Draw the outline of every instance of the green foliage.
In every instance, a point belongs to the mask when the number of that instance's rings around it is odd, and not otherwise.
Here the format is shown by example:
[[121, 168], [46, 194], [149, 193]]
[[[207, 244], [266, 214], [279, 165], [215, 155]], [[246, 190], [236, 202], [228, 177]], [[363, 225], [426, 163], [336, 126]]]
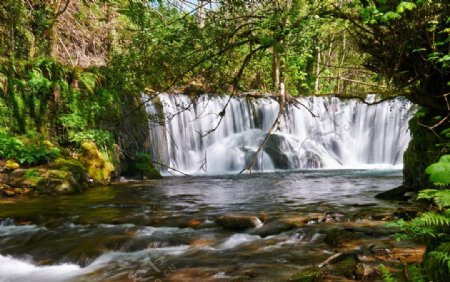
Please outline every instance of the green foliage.
[[426, 199], [433, 200], [440, 210], [447, 207], [450, 207], [450, 190], [442, 190], [430, 189], [427, 189], [420, 191], [417, 198], [420, 199]]
[[439, 210], [434, 210], [421, 213], [420, 215], [408, 222], [403, 221], [397, 221], [396, 226], [400, 227], [405, 233], [398, 238], [419, 238], [425, 241], [428, 245], [428, 250], [425, 256], [425, 273], [431, 281], [448, 281], [450, 278], [450, 211], [450, 190], [443, 188], [450, 184], [450, 180], [449, 176], [450, 172], [449, 165], [450, 155], [442, 155], [438, 162], [431, 165], [426, 169], [426, 173], [430, 175], [430, 179], [434, 185], [442, 187], [441, 189], [425, 189], [419, 192], [418, 199], [432, 200]]
[[432, 181], [435, 185], [439, 185], [443, 186], [448, 185], [450, 184], [450, 155], [445, 155], [440, 158], [438, 162], [431, 165], [426, 169], [426, 173], [430, 175], [430, 181]]
[[450, 226], [450, 219], [447, 215], [443, 215], [433, 212], [426, 212], [415, 218], [411, 221], [411, 224], [414, 225], [421, 227], [421, 226], [426, 227], [432, 227], [437, 228], [442, 227], [446, 227]]
[[409, 280], [413, 282], [425, 282], [425, 280], [422, 273], [421, 274], [421, 270], [416, 264], [412, 264], [407, 266], [409, 276]]
[[59, 149], [49, 145], [44, 142], [36, 139], [32, 140], [25, 138], [21, 139], [5, 134], [0, 134], [0, 159], [13, 159], [21, 164], [32, 165], [48, 162], [58, 157], [60, 153]]
[[393, 278], [391, 274], [383, 264], [382, 263], [379, 267], [379, 268], [381, 272], [383, 281], [386, 282], [395, 282], [398, 281], [394, 278]]
[[450, 281], [450, 243], [445, 242], [438, 245], [438, 246], [426, 254], [425, 261], [425, 268], [429, 277], [430, 281]]

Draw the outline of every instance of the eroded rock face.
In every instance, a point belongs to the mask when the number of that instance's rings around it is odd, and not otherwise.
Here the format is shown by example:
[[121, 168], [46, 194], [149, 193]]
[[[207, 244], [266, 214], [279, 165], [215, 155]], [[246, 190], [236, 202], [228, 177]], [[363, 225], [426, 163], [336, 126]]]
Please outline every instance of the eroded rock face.
[[288, 169], [289, 167], [289, 160], [287, 155], [283, 152], [282, 147], [282, 143], [286, 141], [284, 141], [285, 137], [275, 134], [271, 134], [264, 149], [264, 152], [268, 154], [272, 160], [273, 163], [275, 168], [280, 169]]
[[223, 215], [216, 219], [217, 224], [226, 228], [235, 230], [253, 228], [260, 227], [263, 225], [261, 221], [258, 217], [250, 215], [240, 214], [231, 214], [229, 215]]

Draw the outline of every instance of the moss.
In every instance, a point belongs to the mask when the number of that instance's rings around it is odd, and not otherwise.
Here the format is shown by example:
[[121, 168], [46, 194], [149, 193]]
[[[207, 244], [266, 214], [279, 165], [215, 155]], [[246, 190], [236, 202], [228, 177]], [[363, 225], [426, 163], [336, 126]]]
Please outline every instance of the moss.
[[321, 281], [321, 280], [324, 276], [324, 274], [322, 270], [318, 268], [308, 268], [296, 274], [289, 279], [289, 281], [304, 282], [310, 282]]
[[36, 185], [42, 178], [41, 173], [38, 169], [28, 169], [24, 174], [25, 179], [29, 180], [32, 183]]
[[86, 169], [83, 164], [79, 161], [71, 158], [57, 158], [52, 164], [51, 168], [56, 168], [65, 171], [69, 171], [75, 174], [80, 175], [84, 174], [86, 173]]
[[14, 170], [20, 167], [20, 165], [16, 162], [12, 160], [7, 160], [4, 166], [4, 169], [7, 170]]
[[358, 259], [356, 255], [350, 254], [349, 255], [345, 255], [340, 259], [333, 265], [333, 271], [337, 273], [338, 274], [343, 275], [348, 278], [353, 279], [354, 279], [354, 272], [355, 272], [358, 261]]
[[86, 141], [82, 143], [79, 158], [80, 162], [86, 167], [89, 175], [94, 181], [95, 183], [102, 184], [109, 184], [111, 180], [112, 174], [114, 171], [114, 167], [110, 161], [99, 151], [95, 143], [91, 141]]
[[12, 187], [23, 188], [28, 188], [38, 194], [71, 194], [83, 191], [84, 186], [84, 182], [77, 179], [72, 172], [40, 166], [42, 167], [33, 168], [25, 170], [21, 169], [15, 171], [9, 175], [7, 184]]
[[156, 170], [151, 161], [151, 158], [149, 154], [142, 153], [138, 153], [135, 159], [132, 166], [134, 170], [140, 174], [141, 178], [154, 179], [158, 179], [162, 178], [161, 174]]

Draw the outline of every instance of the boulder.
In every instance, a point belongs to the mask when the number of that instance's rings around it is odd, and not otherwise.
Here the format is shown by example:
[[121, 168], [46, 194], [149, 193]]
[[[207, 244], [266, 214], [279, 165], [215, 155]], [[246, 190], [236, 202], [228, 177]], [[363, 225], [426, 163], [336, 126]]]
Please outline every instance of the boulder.
[[8, 175], [6, 185], [16, 188], [17, 194], [23, 194], [27, 191], [22, 189], [28, 189], [41, 194], [70, 194], [83, 191], [83, 182], [78, 181], [71, 171], [53, 169], [46, 167], [35, 167], [37, 168], [23, 169], [16, 169]]
[[405, 196], [405, 193], [409, 192], [411, 190], [407, 187], [402, 185], [402, 186], [397, 187], [387, 191], [380, 193], [374, 197], [378, 199], [389, 200], [404, 201], [409, 199], [410, 198], [409, 196]]
[[286, 142], [284, 136], [275, 134], [271, 134], [267, 141], [266, 145], [264, 149], [264, 152], [269, 155], [276, 169], [288, 169], [289, 167], [289, 160], [287, 155], [283, 152], [282, 147], [283, 142]]
[[216, 223], [221, 226], [230, 229], [246, 229], [251, 228], [260, 227], [263, 225], [261, 221], [258, 217], [250, 215], [238, 214], [233, 214], [229, 215], [223, 215], [216, 219]]
[[80, 162], [86, 167], [89, 175], [95, 183], [102, 184], [109, 184], [111, 180], [112, 174], [114, 171], [114, 167], [112, 164], [104, 154], [100, 152], [95, 143], [91, 141], [86, 141], [82, 143], [80, 152], [79, 157]]
[[297, 227], [297, 225], [283, 221], [278, 219], [274, 219], [266, 223], [260, 228], [256, 229], [253, 233], [253, 234], [258, 235], [262, 237], [266, 237], [271, 235], [275, 235], [284, 232], [288, 231]]
[[355, 274], [356, 278], [361, 280], [366, 279], [371, 276], [376, 275], [376, 273], [375, 269], [368, 265], [363, 263], [358, 263], [356, 266], [355, 270]]
[[19, 168], [21, 166], [18, 163], [12, 160], [7, 160], [4, 165], [4, 169], [7, 171], [11, 171]]
[[350, 232], [349, 230], [341, 229], [340, 229], [336, 228], [338, 229], [333, 229], [327, 233], [327, 234], [324, 239], [324, 242], [331, 247], [336, 247], [340, 245], [342, 243], [347, 240], [349, 240], [355, 237], [353, 232]]

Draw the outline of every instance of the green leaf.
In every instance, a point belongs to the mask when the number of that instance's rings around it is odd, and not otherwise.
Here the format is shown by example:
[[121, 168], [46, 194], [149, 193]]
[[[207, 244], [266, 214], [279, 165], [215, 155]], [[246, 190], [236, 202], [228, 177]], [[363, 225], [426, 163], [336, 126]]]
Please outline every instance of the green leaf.
[[444, 136], [446, 138], [450, 138], [450, 128], [446, 128], [448, 129], [444, 129], [443, 132], [442, 130], [440, 134]]
[[443, 155], [439, 160], [437, 163], [432, 164], [426, 168], [425, 172], [430, 175], [430, 181], [438, 185], [446, 185], [450, 184], [450, 155]]
[[450, 184], [450, 163], [443, 163], [439, 162], [431, 165], [426, 168], [425, 172], [430, 175], [430, 180], [434, 183], [439, 185], [443, 185]]
[[382, 21], [386, 22], [392, 20], [398, 19], [402, 17], [401, 16], [399, 13], [396, 13], [391, 11], [386, 13], [385, 13], [382, 18]]
[[412, 9], [416, 8], [416, 4], [415, 4], [411, 2], [401, 2], [397, 7], [396, 12], [400, 14], [404, 12], [406, 10], [414, 10]]

